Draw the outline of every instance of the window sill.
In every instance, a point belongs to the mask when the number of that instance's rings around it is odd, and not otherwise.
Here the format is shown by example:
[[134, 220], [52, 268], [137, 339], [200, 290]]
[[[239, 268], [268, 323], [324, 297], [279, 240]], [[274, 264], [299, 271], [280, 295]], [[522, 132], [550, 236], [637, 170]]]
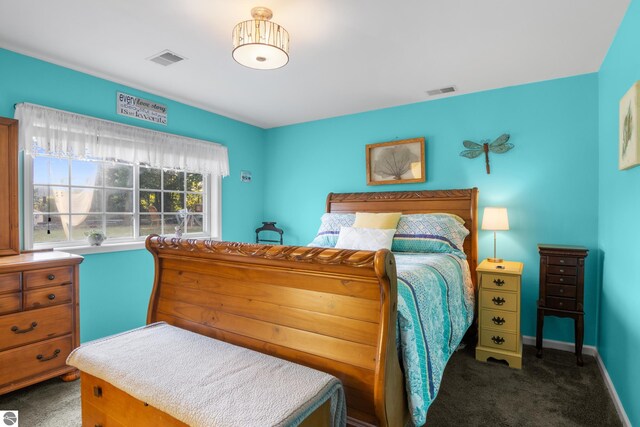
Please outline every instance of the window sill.
[[55, 248], [52, 250], [79, 255], [85, 255], [101, 253], [105, 253], [127, 251], [145, 249], [145, 241], [137, 241], [135, 242], [116, 243], [110, 244], [104, 244], [100, 246], [91, 246], [87, 245], [81, 246], [61, 247]]

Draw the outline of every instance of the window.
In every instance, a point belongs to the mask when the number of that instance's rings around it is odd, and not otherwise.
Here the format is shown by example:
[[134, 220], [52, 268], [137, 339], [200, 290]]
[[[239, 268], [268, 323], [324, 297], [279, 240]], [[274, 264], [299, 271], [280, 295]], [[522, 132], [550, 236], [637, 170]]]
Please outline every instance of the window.
[[45, 247], [86, 244], [86, 235], [93, 230], [103, 231], [110, 242], [141, 240], [150, 234], [175, 234], [177, 226], [181, 228], [185, 236], [194, 237], [211, 235], [209, 180], [204, 174], [100, 161], [77, 160], [40, 155], [34, 155], [31, 166], [32, 210], [31, 239], [32, 247]]
[[103, 232], [111, 243], [141, 241], [150, 234], [174, 235], [178, 230], [187, 237], [205, 237], [220, 238], [220, 195], [221, 177], [228, 175], [227, 148], [218, 144], [120, 124], [29, 104], [18, 104], [15, 115], [20, 121], [20, 146], [24, 154], [24, 245], [27, 249], [87, 245], [87, 234], [94, 230]]

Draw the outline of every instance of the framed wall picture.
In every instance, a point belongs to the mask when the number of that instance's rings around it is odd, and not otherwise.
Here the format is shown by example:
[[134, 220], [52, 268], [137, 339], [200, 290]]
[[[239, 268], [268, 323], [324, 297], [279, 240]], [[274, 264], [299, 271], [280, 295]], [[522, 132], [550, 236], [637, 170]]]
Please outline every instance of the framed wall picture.
[[367, 185], [396, 184], [426, 182], [425, 163], [425, 141], [424, 137], [417, 138], [372, 144], [366, 146]]
[[638, 129], [640, 123], [638, 117], [640, 94], [640, 81], [634, 84], [621, 99], [619, 109], [619, 170], [631, 168], [640, 164], [640, 141]]

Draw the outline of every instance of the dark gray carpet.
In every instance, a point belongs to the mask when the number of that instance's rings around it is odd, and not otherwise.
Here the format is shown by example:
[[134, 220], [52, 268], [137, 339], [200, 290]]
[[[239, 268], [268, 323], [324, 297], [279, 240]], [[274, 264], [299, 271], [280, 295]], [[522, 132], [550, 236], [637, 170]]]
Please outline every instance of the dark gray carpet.
[[[498, 363], [483, 363], [475, 361], [472, 348], [458, 351], [447, 366], [439, 395], [429, 411], [427, 427], [448, 426], [563, 426], [617, 426], [621, 425], [594, 358], [585, 356], [585, 367], [576, 367], [574, 356], [570, 353], [551, 350], [546, 350], [544, 360], [535, 359], [535, 348], [525, 346], [523, 370], [515, 370]], [[0, 410], [19, 410], [20, 427], [42, 426], [53, 427], [81, 426], [79, 382], [64, 383], [56, 378], [0, 397]]]

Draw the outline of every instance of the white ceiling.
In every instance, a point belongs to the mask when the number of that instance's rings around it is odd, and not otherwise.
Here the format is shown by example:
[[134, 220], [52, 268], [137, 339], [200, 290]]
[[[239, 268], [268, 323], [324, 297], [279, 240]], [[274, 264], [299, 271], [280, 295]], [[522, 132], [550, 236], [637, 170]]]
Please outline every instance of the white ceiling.
[[[0, 46], [125, 84], [266, 128], [428, 100], [426, 90], [455, 85], [460, 94], [598, 71], [630, 0], [283, 0], [0, 0]], [[250, 8], [260, 5], [270, 7], [274, 13], [273, 21], [285, 27], [291, 35], [290, 63], [282, 69], [267, 71], [249, 70], [234, 62], [231, 56], [231, 30], [238, 21], [250, 19]], [[145, 59], [167, 48], [189, 59], [166, 68]]]

